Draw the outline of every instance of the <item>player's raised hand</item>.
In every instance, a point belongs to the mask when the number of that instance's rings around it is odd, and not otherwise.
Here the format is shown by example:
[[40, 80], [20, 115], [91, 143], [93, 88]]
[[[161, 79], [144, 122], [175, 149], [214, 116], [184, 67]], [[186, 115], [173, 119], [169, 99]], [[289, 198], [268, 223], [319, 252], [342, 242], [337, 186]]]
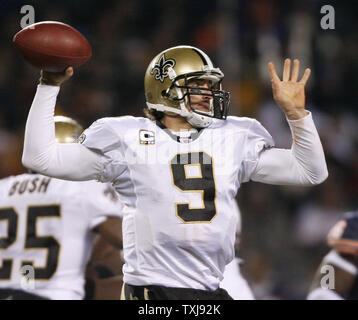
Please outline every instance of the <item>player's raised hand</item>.
[[42, 84], [54, 86], [59, 86], [65, 81], [69, 79], [73, 75], [74, 71], [73, 72], [73, 67], [68, 67], [62, 72], [50, 72], [42, 70], [41, 69], [41, 74], [40, 83]]
[[285, 59], [282, 81], [278, 76], [274, 64], [269, 61], [268, 68], [271, 76], [273, 95], [274, 99], [286, 115], [288, 119], [293, 120], [299, 119], [303, 117], [308, 113], [305, 110], [305, 86], [310, 75], [311, 71], [308, 67], [301, 78], [298, 82], [299, 70], [299, 59], [294, 59], [292, 73], [291, 75], [291, 59]]

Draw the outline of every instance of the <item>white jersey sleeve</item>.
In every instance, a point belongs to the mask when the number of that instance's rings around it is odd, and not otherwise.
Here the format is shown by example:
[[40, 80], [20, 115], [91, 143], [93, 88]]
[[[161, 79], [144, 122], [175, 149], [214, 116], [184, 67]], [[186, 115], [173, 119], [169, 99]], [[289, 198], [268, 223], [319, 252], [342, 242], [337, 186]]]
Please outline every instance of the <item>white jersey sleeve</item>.
[[324, 154], [320, 139], [312, 118], [310, 111], [305, 118], [293, 121], [288, 120], [291, 130], [293, 138], [293, 143], [291, 149], [281, 149], [273, 148], [263, 151], [260, 155], [256, 167], [251, 176], [251, 180], [265, 183], [281, 185], [313, 185], [321, 183], [328, 177], [328, 172]]
[[243, 167], [241, 181], [246, 182], [250, 180], [251, 176], [257, 165], [261, 152], [266, 149], [274, 146], [274, 142], [273, 139], [266, 129], [256, 120], [252, 120], [252, 123], [249, 129], [247, 134], [244, 152], [245, 156], [243, 160]]
[[121, 140], [117, 133], [112, 128], [109, 123], [111, 118], [104, 118], [96, 121], [88, 128], [84, 131], [79, 140], [81, 144], [105, 157], [108, 161], [99, 174], [98, 179], [102, 182], [110, 181], [114, 178], [119, 176], [126, 169], [126, 163], [121, 145]]
[[27, 119], [25, 131], [24, 146], [22, 158], [22, 162], [25, 167], [48, 176], [69, 180], [98, 180], [97, 173], [102, 171], [108, 160], [104, 157], [86, 148], [79, 144], [73, 143], [64, 144], [56, 143], [55, 136], [54, 112], [57, 96], [59, 92], [59, 87], [43, 85], [38, 85], [36, 93]]

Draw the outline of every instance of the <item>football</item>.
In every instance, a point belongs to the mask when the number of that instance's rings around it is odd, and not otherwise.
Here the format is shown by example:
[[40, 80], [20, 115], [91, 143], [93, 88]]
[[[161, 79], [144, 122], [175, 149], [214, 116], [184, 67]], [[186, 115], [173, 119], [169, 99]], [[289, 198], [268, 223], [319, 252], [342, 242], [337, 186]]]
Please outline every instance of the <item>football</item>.
[[62, 72], [69, 66], [77, 67], [89, 60], [92, 55], [92, 49], [86, 38], [78, 31], [69, 25], [60, 22], [52, 21], [45, 21], [30, 25], [17, 33], [13, 38], [13, 42], [15, 47], [28, 62], [34, 66], [40, 69], [51, 72]]

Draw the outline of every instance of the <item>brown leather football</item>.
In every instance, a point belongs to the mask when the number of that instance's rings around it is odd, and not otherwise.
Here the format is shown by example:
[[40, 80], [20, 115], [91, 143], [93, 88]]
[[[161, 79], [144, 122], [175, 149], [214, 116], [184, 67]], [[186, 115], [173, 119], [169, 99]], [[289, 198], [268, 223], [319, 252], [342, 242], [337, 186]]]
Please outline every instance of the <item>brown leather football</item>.
[[13, 39], [13, 43], [27, 61], [36, 67], [51, 72], [60, 72], [64, 70], [69, 66], [78, 67], [92, 57], [92, 49], [86, 38], [78, 31], [69, 25], [60, 22], [52, 21], [44, 21], [33, 24], [23, 29], [16, 34]]

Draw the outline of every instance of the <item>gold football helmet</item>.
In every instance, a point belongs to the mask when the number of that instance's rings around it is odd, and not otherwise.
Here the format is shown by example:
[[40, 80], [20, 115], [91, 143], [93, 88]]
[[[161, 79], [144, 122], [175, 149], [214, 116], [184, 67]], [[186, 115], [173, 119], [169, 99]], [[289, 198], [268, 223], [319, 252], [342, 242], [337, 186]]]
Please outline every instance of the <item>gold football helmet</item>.
[[61, 143], [76, 143], [83, 130], [82, 126], [76, 121], [68, 117], [64, 116], [55, 116], [54, 119], [55, 124], [56, 142]]
[[[178, 46], [167, 49], [161, 52], [151, 61], [146, 71], [144, 84], [146, 100], [148, 108], [163, 112], [172, 115], [179, 115], [186, 118], [189, 123], [194, 127], [206, 127], [212, 122], [212, 118], [222, 119], [226, 119], [228, 111], [230, 96], [228, 92], [222, 90], [221, 83], [224, 76], [223, 72], [218, 68], [214, 68], [212, 61], [204, 52], [197, 48], [190, 46]], [[201, 95], [210, 96], [210, 110], [207, 112], [196, 110], [191, 106], [191, 95]], [[210, 88], [190, 87], [190, 80], [200, 79], [209, 80]]]

